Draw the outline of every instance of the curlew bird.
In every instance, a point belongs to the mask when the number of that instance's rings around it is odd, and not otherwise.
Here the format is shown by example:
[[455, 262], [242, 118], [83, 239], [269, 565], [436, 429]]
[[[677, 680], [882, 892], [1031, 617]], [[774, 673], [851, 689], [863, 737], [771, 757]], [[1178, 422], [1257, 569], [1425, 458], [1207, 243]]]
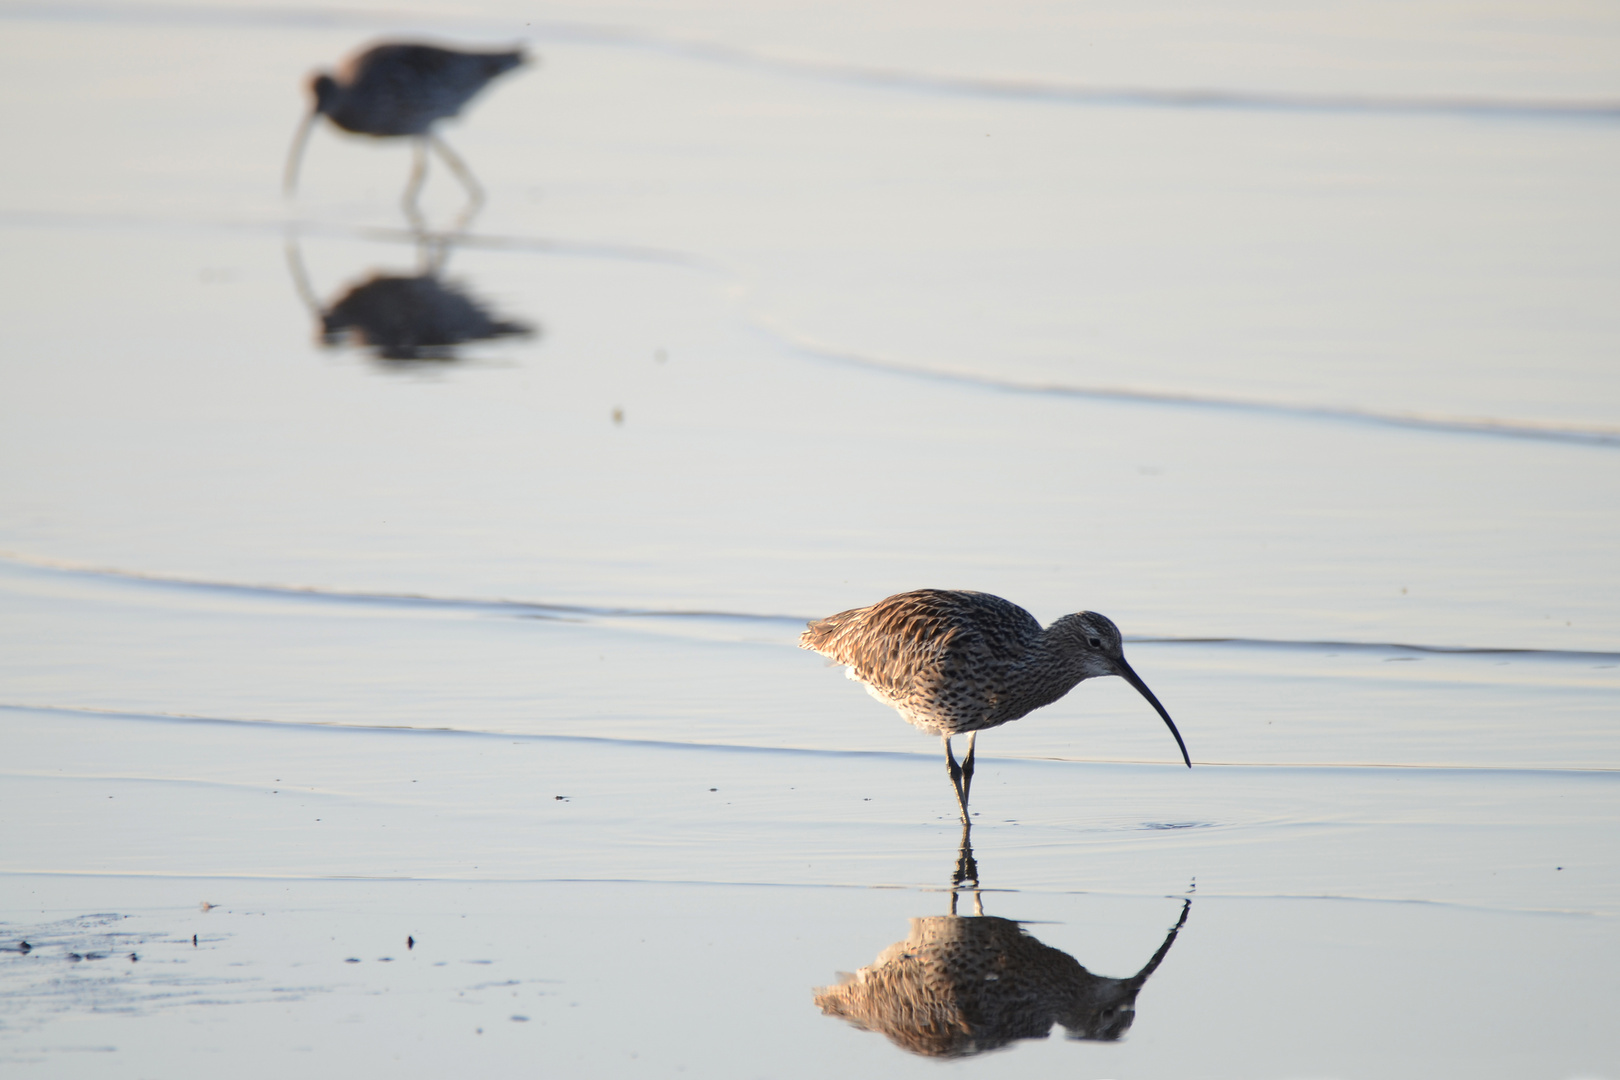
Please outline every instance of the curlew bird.
[[435, 150], [468, 189], [470, 200], [464, 219], [483, 202], [483, 192], [464, 163], [432, 129], [437, 122], [456, 115], [491, 79], [526, 62], [524, 51], [470, 52], [417, 43], [382, 43], [350, 56], [340, 66], [335, 76], [321, 71], [310, 79], [313, 107], [298, 129], [285, 167], [284, 188], [289, 196], [295, 190], [305, 144], [317, 118], [323, 115], [342, 130], [380, 138], [408, 136], [414, 139], [415, 160], [403, 202], [408, 216], [417, 222], [416, 198], [425, 180], [428, 148]]
[[[1190, 769], [1187, 748], [1167, 711], [1125, 660], [1119, 630], [1107, 617], [1088, 611], [1063, 616], [1045, 630], [1028, 611], [1004, 599], [981, 592], [925, 589], [893, 595], [877, 603], [810, 622], [799, 644], [848, 666], [848, 674], [914, 726], [942, 737], [947, 765], [964, 824], [969, 825], [968, 807], [977, 731], [1011, 722], [1059, 699], [1085, 678], [1119, 675], [1139, 691], [1164, 719]], [[951, 747], [952, 735], [968, 735], [967, 753], [959, 767]]]

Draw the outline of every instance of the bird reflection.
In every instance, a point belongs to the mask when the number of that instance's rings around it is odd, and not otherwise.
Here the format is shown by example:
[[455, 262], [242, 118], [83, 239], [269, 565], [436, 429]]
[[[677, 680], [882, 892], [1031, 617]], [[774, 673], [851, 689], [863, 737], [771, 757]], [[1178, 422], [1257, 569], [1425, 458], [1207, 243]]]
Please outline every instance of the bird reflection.
[[350, 340], [372, 349], [379, 358], [389, 360], [455, 360], [454, 347], [468, 342], [533, 333], [529, 325], [497, 318], [468, 295], [430, 273], [413, 276], [401, 276], [378, 273], [351, 288], [321, 313], [321, 337], [324, 344], [337, 345]]
[[[1015, 921], [984, 915], [971, 847], [965, 830], [951, 892], [950, 915], [912, 918], [908, 937], [884, 950], [873, 964], [841, 977], [839, 985], [817, 989], [813, 999], [825, 1015], [839, 1017], [864, 1030], [880, 1032], [904, 1050], [931, 1058], [961, 1058], [1001, 1048], [1017, 1040], [1047, 1038], [1054, 1023], [1062, 1026], [1070, 1040], [1118, 1041], [1134, 1023], [1136, 996], [1164, 959], [1187, 919], [1191, 899], [1184, 901], [1180, 918], [1145, 967], [1127, 979], [1093, 975], [1069, 954], [1041, 943]], [[973, 887], [974, 915], [957, 916], [958, 887]]]
[[416, 200], [425, 181], [429, 149], [437, 153], [467, 189], [469, 200], [455, 227], [465, 227], [483, 203], [483, 191], [465, 164], [433, 130], [438, 121], [453, 117], [494, 78], [526, 62], [524, 51], [471, 52], [418, 43], [381, 43], [347, 58], [334, 75], [322, 72], [313, 76], [309, 84], [313, 105], [295, 135], [284, 172], [284, 191], [290, 196], [296, 188], [303, 151], [316, 120], [323, 115], [343, 131], [375, 137], [412, 137], [415, 163], [402, 202], [407, 217], [417, 228], [425, 225]]
[[450, 250], [448, 239], [418, 236], [421, 252], [417, 273], [403, 273], [375, 270], [327, 303], [320, 302], [309, 283], [295, 237], [288, 240], [288, 260], [296, 287], [318, 322], [318, 339], [328, 347], [351, 343], [367, 349], [381, 360], [398, 362], [458, 360], [456, 348], [464, 344], [513, 336], [533, 336], [535, 328], [525, 323], [500, 317], [443, 275]]

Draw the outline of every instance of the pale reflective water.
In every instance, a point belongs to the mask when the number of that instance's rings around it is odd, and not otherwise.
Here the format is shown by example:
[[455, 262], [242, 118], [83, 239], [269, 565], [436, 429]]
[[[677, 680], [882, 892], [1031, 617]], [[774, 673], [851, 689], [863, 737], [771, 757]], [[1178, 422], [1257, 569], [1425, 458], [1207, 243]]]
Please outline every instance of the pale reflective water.
[[[0, 163], [4, 338], [0, 381], [0, 1061], [19, 1076], [301, 1074], [906, 1075], [942, 1046], [970, 1073], [1110, 1077], [1620, 1077], [1619, 907], [1620, 529], [1620, 211], [1620, 22], [1603, 6], [1229, 8], [642, 6], [528, 8], [489, 1], [456, 14], [236, 6], [0, 6], [9, 146]], [[793, 643], [803, 620], [922, 585], [993, 590], [1046, 618], [1094, 607], [1122, 625], [1132, 663], [1176, 716], [1197, 767], [1181, 769], [1161, 723], [1123, 682], [1105, 679], [981, 740], [974, 843], [983, 891], [950, 896], [959, 832], [938, 748]], [[421, 247], [401, 225], [407, 150], [317, 132], [294, 207], [276, 197], [304, 74], [381, 33], [531, 45], [541, 63], [497, 86], [446, 133], [489, 190], [488, 206], [459, 243]], [[916, 1010], [864, 1007], [867, 1031], [822, 1013], [814, 994], [864, 970]], [[1124, 1022], [1080, 1007], [1139, 971], [1186, 915]], [[436, 173], [423, 209], [449, 222], [462, 192]]]

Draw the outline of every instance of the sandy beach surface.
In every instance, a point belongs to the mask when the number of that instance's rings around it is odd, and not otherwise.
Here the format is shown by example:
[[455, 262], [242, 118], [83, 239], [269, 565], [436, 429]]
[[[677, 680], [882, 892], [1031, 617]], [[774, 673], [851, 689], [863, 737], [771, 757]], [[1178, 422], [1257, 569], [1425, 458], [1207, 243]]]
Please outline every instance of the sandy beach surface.
[[[1379, 5], [604, 3], [472, 4], [1, 3], [0, 327], [0, 1069], [9, 1077], [763, 1077], [952, 1075], [1113, 1078], [1620, 1078], [1620, 201], [1620, 17], [1603, 4]], [[980, 740], [971, 848], [980, 888], [951, 889], [963, 838], [938, 746], [795, 642], [805, 621], [920, 586], [984, 589], [1051, 618], [1101, 610], [1188, 741], [1191, 771], [1151, 708], [1119, 679], [1101, 679]], [[464, 235], [423, 246], [400, 211], [407, 147], [316, 130], [293, 202], [278, 187], [308, 72], [384, 36], [529, 49], [533, 57], [443, 130], [488, 192]], [[502, 335], [411, 351], [320, 329], [358, 285], [413, 278], [477, 304]], [[1002, 926], [1023, 949], [930, 1013], [833, 1015], [945, 941], [963, 955]], [[436, 229], [456, 219], [463, 192], [433, 169], [421, 205]], [[1095, 1028], [1078, 1002], [1137, 976], [1131, 1000]]]

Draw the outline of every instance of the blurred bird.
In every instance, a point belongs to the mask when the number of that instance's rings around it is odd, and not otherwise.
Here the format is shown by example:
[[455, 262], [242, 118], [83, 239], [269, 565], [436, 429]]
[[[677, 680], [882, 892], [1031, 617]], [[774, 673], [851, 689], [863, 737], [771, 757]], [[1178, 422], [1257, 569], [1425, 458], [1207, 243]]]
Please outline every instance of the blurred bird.
[[[848, 666], [849, 677], [865, 684], [873, 697], [897, 709], [905, 720], [927, 732], [940, 735], [964, 825], [970, 824], [968, 806], [977, 731], [1008, 723], [1059, 699], [1084, 678], [1120, 675], [1146, 698], [1168, 725], [1189, 768], [1191, 759], [1170, 715], [1124, 659], [1121, 634], [1112, 621], [1092, 611], [1063, 616], [1045, 630], [1028, 611], [1004, 599], [981, 592], [925, 589], [893, 595], [875, 604], [810, 622], [799, 644]], [[968, 749], [961, 767], [952, 753], [951, 736], [967, 733]]]
[[304, 148], [317, 117], [324, 115], [345, 131], [377, 137], [411, 136], [414, 140], [415, 164], [403, 200], [407, 215], [419, 222], [416, 199], [425, 180], [428, 147], [435, 150], [467, 188], [471, 200], [463, 221], [483, 202], [483, 192], [464, 163], [432, 129], [439, 120], [454, 116], [493, 78], [526, 62], [524, 51], [470, 52], [417, 43], [383, 43], [348, 57], [334, 75], [321, 72], [312, 77], [309, 84], [314, 101], [312, 111], [300, 125], [289, 153], [284, 179], [285, 192], [290, 195], [295, 191]]

